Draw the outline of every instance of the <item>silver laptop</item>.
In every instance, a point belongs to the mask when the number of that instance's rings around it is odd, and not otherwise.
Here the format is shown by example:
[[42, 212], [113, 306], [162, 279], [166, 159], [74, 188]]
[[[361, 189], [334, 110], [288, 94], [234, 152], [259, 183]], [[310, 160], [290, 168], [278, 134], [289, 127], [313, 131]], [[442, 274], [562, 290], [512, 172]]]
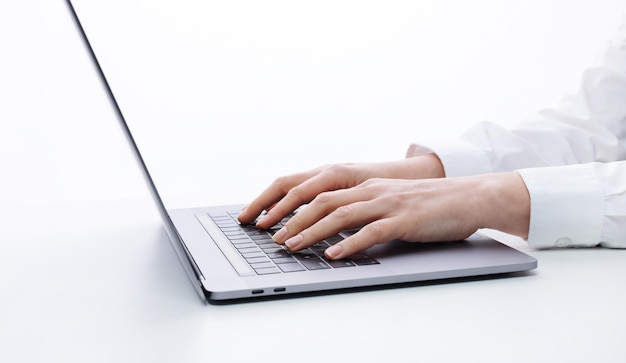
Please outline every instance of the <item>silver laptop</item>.
[[[317, 245], [297, 253], [291, 253], [272, 241], [272, 234], [281, 224], [270, 230], [260, 230], [251, 225], [240, 225], [235, 218], [243, 206], [239, 205], [196, 207], [176, 209], [167, 209], [154, 181], [154, 176], [147, 167], [129, 123], [107, 79], [107, 70], [102, 68], [98, 58], [105, 55], [95, 54], [80, 13], [76, 12], [72, 1], [68, 0], [70, 10], [104, 88], [109, 97], [120, 124], [134, 153], [161, 216], [169, 238], [190, 280], [201, 298], [208, 302], [233, 301], [324, 292], [341, 292], [355, 289], [397, 286], [418, 282], [490, 275], [509, 276], [513, 273], [534, 269], [537, 265], [536, 259], [490, 238], [477, 234], [463, 241], [425, 244], [396, 241], [376, 246], [342, 261], [331, 261], [324, 258], [323, 251], [331, 245], [348, 236], [352, 231], [346, 231], [321, 241]], [[118, 84], [122, 88], [128, 85]]]

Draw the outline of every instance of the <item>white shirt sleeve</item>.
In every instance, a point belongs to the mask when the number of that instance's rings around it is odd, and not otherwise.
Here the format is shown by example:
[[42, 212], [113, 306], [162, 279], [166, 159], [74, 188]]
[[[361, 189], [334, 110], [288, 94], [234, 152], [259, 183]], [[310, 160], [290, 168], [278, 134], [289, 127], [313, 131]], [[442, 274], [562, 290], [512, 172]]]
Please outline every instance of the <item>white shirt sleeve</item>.
[[616, 36], [608, 45], [598, 64], [584, 72], [578, 92], [564, 97], [558, 107], [541, 111], [510, 130], [491, 122], [483, 122], [470, 129], [458, 140], [445, 144], [422, 146], [416, 144], [409, 146], [407, 157], [433, 152], [441, 159], [447, 177], [470, 175], [517, 170], [524, 180], [531, 196], [531, 216], [528, 243], [535, 248], [562, 246], [586, 247], [599, 245], [610, 247], [626, 248], [626, 160], [626, 120], [626, 23], [619, 30]]

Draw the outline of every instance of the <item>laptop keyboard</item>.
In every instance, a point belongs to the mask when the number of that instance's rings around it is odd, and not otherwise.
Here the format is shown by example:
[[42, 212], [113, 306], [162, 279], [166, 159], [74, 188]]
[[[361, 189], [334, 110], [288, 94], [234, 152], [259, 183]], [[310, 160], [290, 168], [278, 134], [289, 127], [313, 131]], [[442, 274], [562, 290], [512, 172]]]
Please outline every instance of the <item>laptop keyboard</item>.
[[306, 249], [296, 252], [291, 252], [282, 246], [277, 244], [273, 241], [272, 236], [278, 230], [288, 221], [290, 217], [285, 218], [269, 230], [261, 230], [252, 225], [242, 225], [238, 223], [237, 218], [238, 212], [226, 213], [220, 214], [209, 213], [209, 216], [252, 269], [259, 275], [339, 268], [373, 265], [380, 263], [363, 252], [353, 255], [349, 259], [337, 260], [329, 260], [324, 255], [325, 249], [341, 241], [343, 237], [338, 234], [325, 239]]

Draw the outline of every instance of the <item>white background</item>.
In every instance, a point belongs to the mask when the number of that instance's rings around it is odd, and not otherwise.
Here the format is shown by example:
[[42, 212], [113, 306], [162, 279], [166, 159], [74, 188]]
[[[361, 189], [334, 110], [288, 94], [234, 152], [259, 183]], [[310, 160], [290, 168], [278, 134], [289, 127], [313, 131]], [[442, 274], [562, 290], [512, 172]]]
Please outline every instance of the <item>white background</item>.
[[[19, 1], [0, 4], [0, 362], [243, 361], [260, 357], [267, 361], [305, 361], [511, 361], [624, 362], [623, 338], [626, 333], [623, 252], [603, 249], [532, 251], [518, 238], [508, 243], [538, 258], [539, 270], [527, 276], [227, 306], [201, 306], [165, 237], [142, 181], [63, 1]], [[168, 137], [166, 145], [194, 151], [204, 143], [256, 172], [251, 179], [227, 182], [213, 177], [210, 167], [195, 170], [160, 159], [158, 166], [173, 167], [195, 176], [168, 180], [175, 193], [194, 195], [206, 201], [245, 202], [277, 175], [334, 161], [385, 160], [402, 157], [408, 142], [447, 139], [481, 119], [511, 124], [544, 107], [554, 106], [562, 94], [576, 87], [581, 70], [593, 61], [619, 24], [624, 7], [623, 1], [505, 1], [319, 2], [102, 2], [91, 15], [99, 28], [110, 30], [102, 48], [117, 44], [121, 50], [104, 52], [116, 85], [134, 76], [136, 87], [119, 96], [129, 119], [154, 121], [153, 138]], [[238, 127], [248, 131], [239, 142], [216, 130], [216, 125], [226, 132]], [[188, 139], [170, 130], [188, 131]]]
[[[161, 159], [165, 174], [183, 173], [173, 185], [173, 193], [194, 194], [209, 202], [245, 202], [278, 175], [333, 162], [388, 160], [402, 157], [409, 142], [450, 139], [478, 121], [488, 120], [510, 125], [543, 108], [554, 106], [563, 94], [576, 88], [581, 70], [590, 65], [617, 27], [622, 13], [621, 1], [510, 1], [272, 2], [113, 2], [84, 9], [103, 63], [129, 121], [149, 122], [154, 144], [188, 154], [203, 148], [210, 162], [217, 152], [239, 163], [233, 178], [219, 180], [195, 162]], [[28, 3], [3, 7], [0, 25], [2, 37], [0, 161], [4, 171], [0, 198], [4, 206], [131, 197], [141, 192], [142, 185], [124, 178], [134, 167], [83, 48], [61, 2]], [[231, 186], [216, 196], [209, 194], [209, 183]], [[241, 177], [251, 169], [255, 180]]]

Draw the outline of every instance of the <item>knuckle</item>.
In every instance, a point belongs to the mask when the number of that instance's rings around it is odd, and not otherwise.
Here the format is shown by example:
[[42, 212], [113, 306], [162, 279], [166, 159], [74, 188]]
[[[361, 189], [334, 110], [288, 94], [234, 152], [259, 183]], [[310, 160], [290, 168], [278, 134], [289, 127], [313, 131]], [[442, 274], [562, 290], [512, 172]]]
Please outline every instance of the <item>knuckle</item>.
[[313, 202], [316, 204], [322, 204], [320, 205], [328, 204], [333, 198], [333, 192], [322, 192], [315, 197]]
[[366, 194], [369, 199], [372, 199], [379, 196], [384, 194], [385, 190], [385, 186], [380, 182], [380, 179], [369, 179], [360, 185], [360, 187], [365, 194]]
[[341, 219], [349, 219], [352, 213], [353, 209], [350, 205], [345, 205], [337, 208], [333, 214], [337, 217]]
[[333, 164], [328, 166], [327, 166], [325, 170], [326, 172], [332, 175], [344, 175], [348, 172], [349, 168], [344, 164]]
[[367, 180], [360, 184], [360, 187], [366, 189], [366, 190], [377, 191], [382, 187], [382, 179], [378, 178], [372, 178]]
[[380, 223], [371, 223], [363, 227], [362, 232], [365, 233], [378, 242], [382, 242], [385, 238], [387, 233], [386, 228]]
[[326, 167], [323, 171], [324, 177], [334, 182], [336, 188], [343, 188], [355, 185], [355, 178], [353, 170], [349, 164], [334, 164]]
[[291, 187], [290, 184], [290, 178], [287, 176], [281, 176], [277, 178], [276, 178], [273, 183], [274, 186], [285, 194], [288, 192]]
[[288, 191], [287, 196], [288, 194], [289, 198], [293, 199], [300, 203], [304, 203], [307, 201], [304, 196], [305, 192], [302, 187], [296, 186], [298, 187], [294, 187]]
[[369, 188], [376, 183], [375, 179], [371, 179], [371, 178], [364, 181], [357, 186], [359, 188], [365, 189]]
[[279, 176], [274, 180], [273, 184], [278, 186], [282, 186], [286, 184], [289, 178], [286, 176]]
[[302, 216], [298, 213], [295, 213], [289, 220], [285, 225], [290, 231], [299, 230], [300, 230]]

